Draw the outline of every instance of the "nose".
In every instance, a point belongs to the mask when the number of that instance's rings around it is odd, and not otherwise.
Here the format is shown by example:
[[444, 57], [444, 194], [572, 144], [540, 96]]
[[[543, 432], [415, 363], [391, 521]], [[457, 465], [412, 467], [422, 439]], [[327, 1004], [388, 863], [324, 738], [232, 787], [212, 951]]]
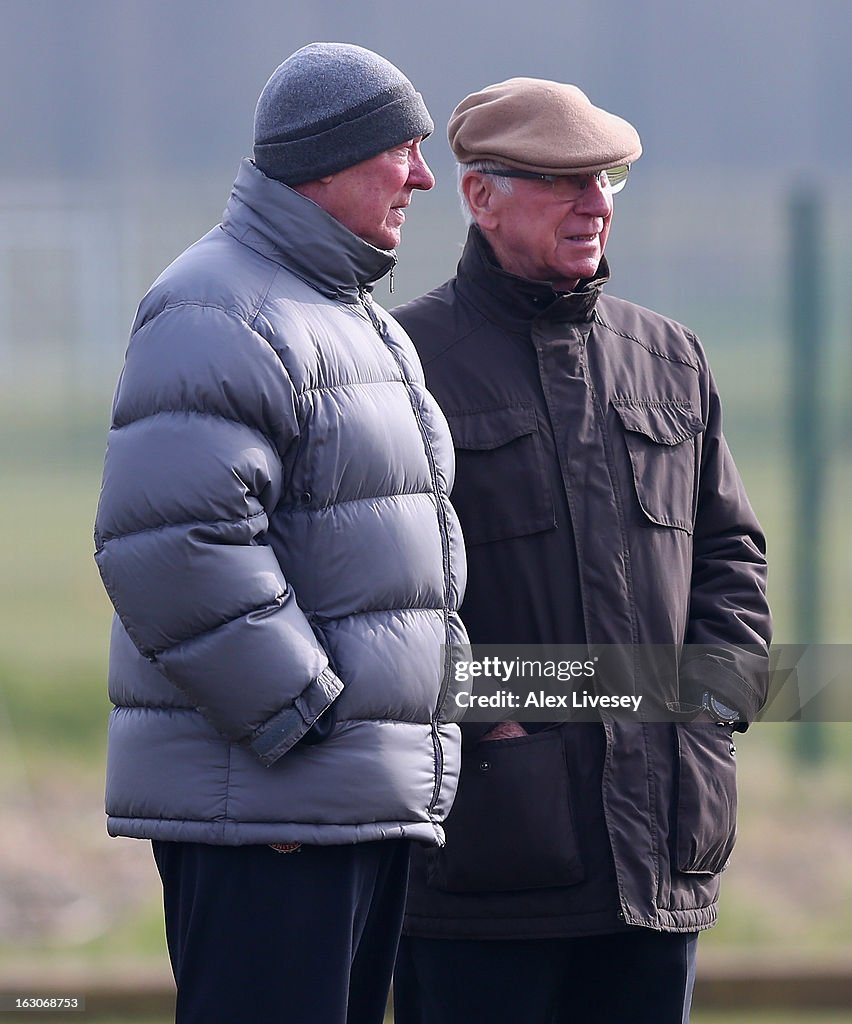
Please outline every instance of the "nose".
[[419, 142], [411, 148], [409, 159], [409, 175], [407, 183], [409, 187], [424, 190], [429, 190], [435, 185], [435, 179], [422, 154]]
[[592, 216], [605, 217], [612, 211], [613, 200], [608, 188], [602, 187], [596, 176], [590, 174], [585, 187], [574, 204], [574, 209]]

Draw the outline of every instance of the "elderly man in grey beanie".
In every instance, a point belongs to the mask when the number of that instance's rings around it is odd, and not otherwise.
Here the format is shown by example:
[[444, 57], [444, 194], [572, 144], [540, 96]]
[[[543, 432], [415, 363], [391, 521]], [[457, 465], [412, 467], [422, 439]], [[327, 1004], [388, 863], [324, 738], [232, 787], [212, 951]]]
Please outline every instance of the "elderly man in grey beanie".
[[457, 780], [460, 744], [444, 648], [466, 638], [457, 614], [466, 575], [461, 536], [448, 496], [454, 472], [448, 425], [424, 386], [421, 366], [408, 336], [371, 298], [372, 285], [391, 270], [412, 193], [434, 185], [419, 146], [434, 127], [421, 97], [398, 68], [373, 52], [350, 44], [318, 43], [299, 49], [273, 73], [256, 104], [254, 160], [243, 161], [221, 223], [182, 254], [156, 281], [139, 307], [116, 395], [95, 532], [97, 565], [115, 609], [111, 645], [107, 809], [110, 834], [150, 840], [163, 884], [167, 941], [177, 985], [177, 1022], [187, 1024], [286, 1021], [290, 1024], [381, 1024], [403, 912], [411, 841], [439, 845]]
[[595, 106], [576, 85], [518, 77], [467, 96], [450, 117], [449, 132], [470, 232], [454, 279], [394, 312], [418, 347], [429, 387], [448, 417], [458, 459], [453, 497], [467, 545], [469, 578], [462, 613], [476, 656], [495, 654], [492, 645], [537, 645], [587, 658], [594, 650], [615, 653], [628, 671], [581, 679], [585, 695], [653, 693], [642, 669], [653, 652], [678, 690], [673, 709], [627, 721], [602, 710], [596, 720], [541, 721], [515, 686], [522, 721], [488, 722], [466, 714], [459, 793], [446, 824], [447, 846], [414, 854], [405, 924], [394, 982], [396, 1024], [679, 1024], [688, 1019], [698, 932], [716, 921], [719, 876], [734, 847], [736, 795], [733, 732], [755, 717], [765, 697], [769, 633], [764, 540], [722, 434], [719, 400], [702, 347], [692, 332], [663, 316], [603, 293], [610, 271], [605, 255], [616, 197], [642, 151], [638, 133], [627, 121]]

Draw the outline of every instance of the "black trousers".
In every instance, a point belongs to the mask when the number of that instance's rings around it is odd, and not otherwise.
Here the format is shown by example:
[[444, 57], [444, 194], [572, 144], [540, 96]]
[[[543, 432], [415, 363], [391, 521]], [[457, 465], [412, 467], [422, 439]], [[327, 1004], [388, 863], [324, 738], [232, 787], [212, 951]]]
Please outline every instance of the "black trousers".
[[163, 882], [167, 943], [177, 986], [177, 1024], [382, 1024], [404, 910], [410, 845], [408, 840], [390, 840], [346, 846], [304, 846], [294, 853], [278, 853], [266, 846], [219, 846], [171, 842], [153, 842], [154, 856]]
[[402, 937], [394, 977], [395, 1024], [650, 1024], [684, 1024], [688, 1021], [694, 980], [697, 933], [673, 934], [634, 929], [617, 934], [571, 939], [522, 940], [457, 940]]

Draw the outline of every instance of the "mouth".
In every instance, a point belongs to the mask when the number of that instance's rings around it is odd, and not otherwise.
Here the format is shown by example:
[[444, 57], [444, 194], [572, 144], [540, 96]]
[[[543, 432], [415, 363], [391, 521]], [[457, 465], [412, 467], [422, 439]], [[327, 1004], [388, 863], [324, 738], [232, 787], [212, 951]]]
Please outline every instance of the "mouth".
[[594, 233], [590, 234], [567, 236], [569, 241], [578, 242], [593, 242], [599, 237], [598, 233]]

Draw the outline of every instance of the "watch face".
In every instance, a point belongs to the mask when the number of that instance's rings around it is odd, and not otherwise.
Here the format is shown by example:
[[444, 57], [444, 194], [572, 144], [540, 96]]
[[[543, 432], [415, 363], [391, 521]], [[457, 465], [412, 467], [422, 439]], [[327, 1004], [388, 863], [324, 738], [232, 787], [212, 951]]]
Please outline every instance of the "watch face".
[[736, 710], [729, 707], [713, 696], [708, 694], [707, 706], [709, 711], [720, 720], [724, 722], [733, 722], [739, 720], [739, 714]]

